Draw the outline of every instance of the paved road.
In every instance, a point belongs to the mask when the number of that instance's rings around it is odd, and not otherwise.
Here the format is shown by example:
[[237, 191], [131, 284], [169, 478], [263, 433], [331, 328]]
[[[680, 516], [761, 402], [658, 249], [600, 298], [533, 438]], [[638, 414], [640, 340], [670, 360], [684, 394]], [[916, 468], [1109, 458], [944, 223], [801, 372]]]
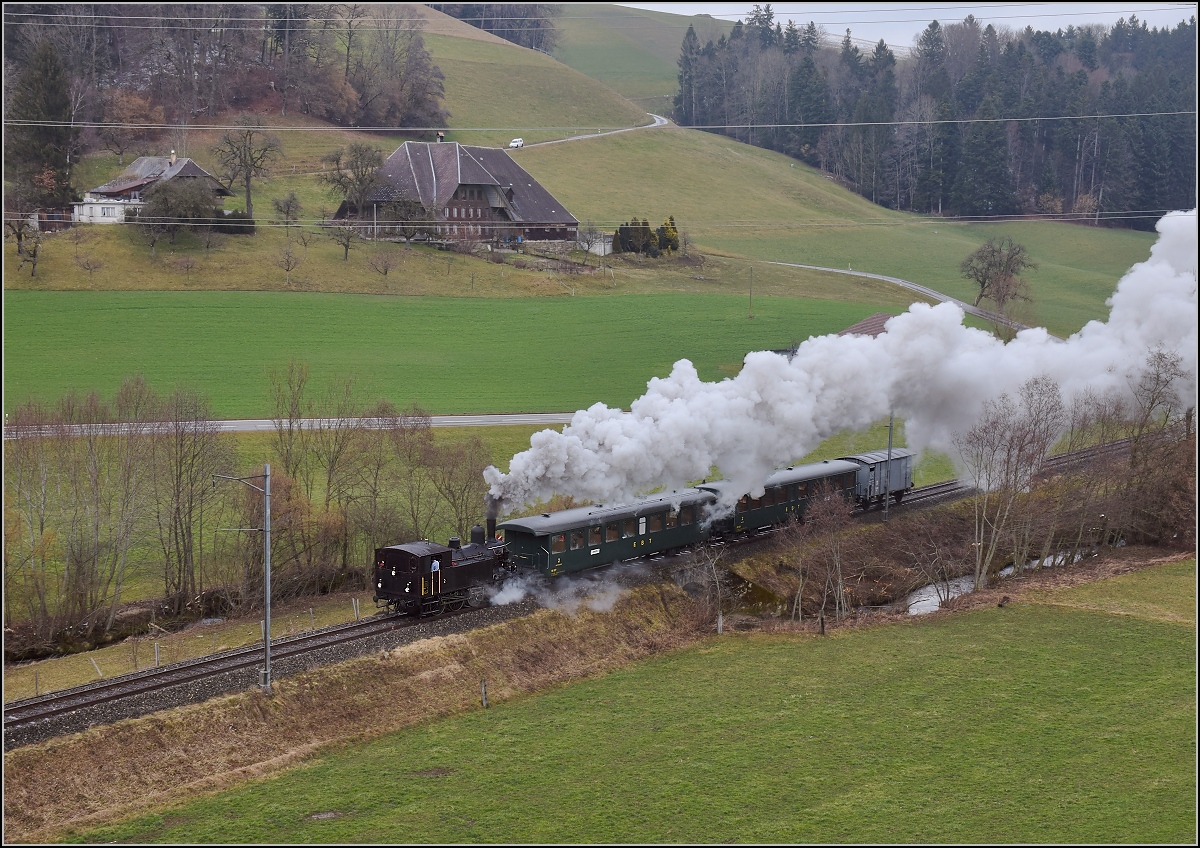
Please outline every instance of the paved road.
[[668, 118], [650, 113], [646, 113], [654, 119], [652, 124], [618, 129], [594, 133], [571, 136], [567, 138], [526, 144], [525, 147], [541, 146], [578, 140], [598, 137], [627, 132], [664, 126], [669, 123]]
[[1029, 329], [1028, 326], [1010, 320], [994, 312], [980, 308], [937, 291], [913, 282], [885, 275], [794, 263], [778, 262], [768, 262], [776, 265], [822, 271], [885, 281], [903, 287], [941, 302], [950, 302], [959, 305], [965, 312], [989, 321], [1004, 323], [1017, 330]]
[[[464, 415], [431, 415], [431, 426], [437, 427], [497, 426], [518, 425], [551, 426], [570, 422], [574, 412], [556, 413], [492, 414]], [[276, 426], [272, 419], [235, 419], [214, 421], [219, 432], [233, 433], [273, 432]], [[82, 436], [85, 430], [107, 434], [116, 434], [126, 431], [130, 425], [116, 423], [95, 427], [70, 426], [68, 430]], [[322, 425], [328, 426], [334, 423], [334, 419], [310, 419], [302, 419], [303, 429], [314, 429]], [[361, 421], [367, 428], [377, 428], [380, 424], [379, 419], [367, 418]], [[15, 438], [6, 425], [4, 433], [4, 439]], [[48, 436], [54, 431], [47, 431]]]

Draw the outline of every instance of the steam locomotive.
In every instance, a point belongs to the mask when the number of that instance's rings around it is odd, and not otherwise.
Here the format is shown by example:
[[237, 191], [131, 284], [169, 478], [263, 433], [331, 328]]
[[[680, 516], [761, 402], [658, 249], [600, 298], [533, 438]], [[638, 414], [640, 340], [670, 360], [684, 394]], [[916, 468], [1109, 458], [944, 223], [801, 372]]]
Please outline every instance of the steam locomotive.
[[447, 547], [426, 541], [389, 546], [375, 550], [374, 601], [394, 612], [427, 615], [487, 604], [490, 592], [516, 573], [537, 573], [551, 577], [590, 569], [627, 559], [677, 551], [713, 539], [739, 537], [784, 524], [793, 517], [800, 518], [818, 489], [830, 489], [867, 510], [890, 496], [897, 504], [913, 486], [914, 451], [897, 447], [777, 470], [765, 482], [762, 497], [739, 496], [733, 512], [714, 516], [713, 507], [728, 491], [726, 481], [705, 482], [692, 488], [647, 496], [625, 504], [584, 506], [536, 516], [510, 519], [498, 525], [489, 517], [487, 528], [475, 525], [468, 545], [452, 537]]

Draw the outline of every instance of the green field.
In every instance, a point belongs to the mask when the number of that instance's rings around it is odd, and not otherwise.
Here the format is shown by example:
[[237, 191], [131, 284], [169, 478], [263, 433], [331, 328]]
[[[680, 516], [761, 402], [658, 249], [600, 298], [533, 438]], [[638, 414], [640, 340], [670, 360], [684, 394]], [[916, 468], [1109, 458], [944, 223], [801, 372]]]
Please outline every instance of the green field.
[[[1122, 275], [1134, 264], [1146, 259], [1157, 234], [1044, 221], [985, 224], [948, 223], [877, 207], [786, 156], [699, 131], [668, 128], [529, 149], [520, 162], [582, 220], [591, 217], [607, 229], [637, 213], [655, 223], [673, 214], [681, 231], [687, 231], [701, 249], [760, 259], [877, 273], [912, 281], [971, 303], [976, 293], [958, 270], [963, 259], [988, 239], [1009, 236], [1026, 245], [1038, 268], [1027, 273], [1034, 304], [1024, 323], [1041, 324], [1060, 336], [1075, 332], [1090, 320], [1107, 318], [1105, 303]], [[594, 175], [606, 175], [598, 184]]]
[[706, 380], [734, 374], [748, 350], [787, 347], [793, 340], [840, 330], [877, 311], [866, 304], [773, 297], [754, 298], [754, 319], [748, 319], [746, 299], [731, 296], [671, 294], [637, 297], [571, 297], [536, 299], [476, 299], [377, 297], [356, 295], [190, 292], [7, 292], [5, 298], [5, 409], [33, 395], [52, 402], [74, 387], [111, 397], [125, 376], [140, 373], [160, 393], [182, 384], [209, 396], [216, 417], [264, 417], [270, 415], [268, 373], [294, 359], [310, 363], [314, 385], [353, 375], [367, 401], [384, 396], [401, 408], [415, 402], [436, 413], [572, 411], [599, 402], [624, 406], [643, 393], [649, 378], [666, 375], [676, 360], [689, 357]]
[[[1196, 837], [1195, 560], [1159, 566], [1092, 586], [1055, 592], [1046, 600], [817, 637], [731, 635], [626, 668], [611, 675], [409, 730], [323, 757], [293, 771], [70, 838], [88, 842], [437, 843], [837, 842], [842, 843], [1194, 843]], [[1077, 608], [1101, 595], [1105, 610]]]

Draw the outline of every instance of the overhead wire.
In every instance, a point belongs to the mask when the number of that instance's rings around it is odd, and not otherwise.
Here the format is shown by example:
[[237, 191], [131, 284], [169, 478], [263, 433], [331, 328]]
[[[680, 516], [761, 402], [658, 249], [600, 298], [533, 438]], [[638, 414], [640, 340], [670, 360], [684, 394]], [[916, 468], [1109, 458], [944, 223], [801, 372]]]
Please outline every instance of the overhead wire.
[[[420, 132], [566, 132], [584, 129], [580, 124], [557, 126], [515, 126], [467, 127], [431, 126], [335, 126], [215, 124], [126, 123], [122, 122], [12, 120], [6, 119], [3, 126], [27, 126], [90, 129], [124, 129], [150, 131], [190, 130], [201, 131], [222, 131], [251, 129], [264, 132], [365, 132], [403, 135]], [[1156, 112], [980, 118], [839, 122], [672, 125], [680, 129], [714, 130], [725, 129], [807, 129], [838, 127], [912, 126], [1051, 121], [1066, 121], [1183, 116], [1197, 115], [1196, 109]], [[648, 124], [636, 126], [597, 126], [597, 134], [660, 128]]]

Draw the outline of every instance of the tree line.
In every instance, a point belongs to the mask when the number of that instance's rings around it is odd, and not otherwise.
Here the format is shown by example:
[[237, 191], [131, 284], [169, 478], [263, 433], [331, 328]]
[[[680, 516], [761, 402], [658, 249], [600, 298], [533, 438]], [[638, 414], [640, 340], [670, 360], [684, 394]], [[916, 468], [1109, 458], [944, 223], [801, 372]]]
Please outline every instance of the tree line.
[[[344, 126], [428, 127], [445, 125], [449, 116], [443, 105], [444, 78], [424, 44], [421, 21], [400, 6], [385, 4], [161, 4], [43, 4], [6, 7], [4, 32], [6, 96], [6, 181], [36, 205], [62, 206], [78, 198], [71, 180], [71, 166], [86, 149], [110, 149], [124, 161], [125, 153], [143, 150], [165, 131], [144, 125], [172, 125], [180, 135], [196, 120], [268, 105], [283, 114], [298, 112]], [[183, 134], [171, 146], [185, 150]], [[56, 126], [23, 122], [50, 121]]]
[[[263, 526], [262, 494], [237, 483], [214, 483], [214, 475], [247, 476], [263, 472], [240, 456], [237, 438], [219, 431], [208, 398], [183, 388], [161, 397], [140, 378], [129, 378], [112, 399], [70, 393], [52, 406], [31, 400], [13, 410], [6, 425], [4, 476], [5, 500], [4, 590], [6, 627], [21, 626], [42, 649], [69, 642], [97, 642], [112, 630], [122, 603], [147, 596], [161, 598], [165, 615], [259, 609], [264, 600], [262, 535], [245, 530]], [[400, 412], [384, 400], [367, 407], [357, 401], [353, 378], [314, 391], [306, 364], [294, 363], [269, 375], [275, 427], [271, 436], [273, 598], [280, 600], [368, 584], [374, 548], [446, 533], [465, 537], [482, 516], [485, 488], [481, 471], [494, 460], [480, 439], [435, 438], [428, 413], [415, 407]], [[315, 426], [302, 426], [302, 419], [317, 419]]]
[[889, 208], [938, 215], [979, 216], [1068, 213], [1148, 230], [1165, 211], [1196, 206], [1196, 17], [1169, 29], [1148, 28], [1133, 15], [1107, 28], [1095, 24], [1053, 32], [986, 27], [972, 16], [946, 26], [932, 20], [909, 57], [898, 59], [882, 39], [867, 55], [853, 43], [849, 29], [837, 45], [815, 23], [780, 25], [768, 3], [734, 25], [729, 35], [702, 45], [690, 26], [682, 42], [674, 117], [679, 125], [705, 128], [798, 158], [827, 172], [864, 197]]
[[435, 3], [429, 5], [434, 9], [513, 43], [549, 54], [559, 42], [560, 33], [555, 23], [562, 10], [562, 4], [487, 3], [452, 4]]

